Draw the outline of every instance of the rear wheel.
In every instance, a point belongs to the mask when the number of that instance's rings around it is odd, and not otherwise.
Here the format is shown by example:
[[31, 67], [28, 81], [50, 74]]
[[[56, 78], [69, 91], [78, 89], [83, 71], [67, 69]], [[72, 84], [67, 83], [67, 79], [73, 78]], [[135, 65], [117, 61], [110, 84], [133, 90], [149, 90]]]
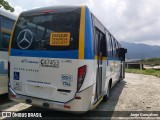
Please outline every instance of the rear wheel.
[[107, 92], [105, 96], [103, 97], [103, 101], [108, 101], [110, 95], [111, 85], [110, 86], [111, 83], [109, 81]]

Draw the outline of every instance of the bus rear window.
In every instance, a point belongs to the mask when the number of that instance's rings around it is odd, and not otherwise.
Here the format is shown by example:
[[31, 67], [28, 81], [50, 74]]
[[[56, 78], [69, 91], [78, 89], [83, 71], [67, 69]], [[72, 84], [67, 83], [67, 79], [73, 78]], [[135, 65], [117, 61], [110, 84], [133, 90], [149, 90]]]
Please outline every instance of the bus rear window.
[[62, 11], [64, 12], [45, 13], [37, 15], [33, 15], [29, 16], [24, 14], [20, 15], [15, 28], [12, 43], [12, 48], [19, 49], [38, 50], [76, 50], [78, 49], [79, 37], [80, 17], [80, 9], [77, 9], [72, 11], [66, 12]]

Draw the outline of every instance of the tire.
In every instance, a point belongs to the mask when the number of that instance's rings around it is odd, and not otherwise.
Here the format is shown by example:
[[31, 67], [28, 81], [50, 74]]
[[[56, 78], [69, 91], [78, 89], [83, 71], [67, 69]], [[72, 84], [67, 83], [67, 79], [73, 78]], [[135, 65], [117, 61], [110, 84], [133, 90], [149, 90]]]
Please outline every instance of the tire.
[[109, 81], [107, 92], [105, 96], [103, 97], [103, 101], [106, 102], [108, 101], [110, 94], [111, 86]]

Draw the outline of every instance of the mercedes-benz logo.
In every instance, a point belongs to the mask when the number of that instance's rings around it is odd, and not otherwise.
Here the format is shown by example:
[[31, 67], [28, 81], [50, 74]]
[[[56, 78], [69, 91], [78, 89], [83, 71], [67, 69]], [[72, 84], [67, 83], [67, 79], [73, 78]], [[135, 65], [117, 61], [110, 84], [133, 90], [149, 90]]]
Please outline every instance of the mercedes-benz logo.
[[17, 38], [17, 43], [19, 47], [19, 48], [24, 49], [26, 49], [30, 47], [32, 43], [33, 39], [33, 35], [31, 31], [29, 29], [25, 29], [23, 30], [22, 30], [19, 34]]

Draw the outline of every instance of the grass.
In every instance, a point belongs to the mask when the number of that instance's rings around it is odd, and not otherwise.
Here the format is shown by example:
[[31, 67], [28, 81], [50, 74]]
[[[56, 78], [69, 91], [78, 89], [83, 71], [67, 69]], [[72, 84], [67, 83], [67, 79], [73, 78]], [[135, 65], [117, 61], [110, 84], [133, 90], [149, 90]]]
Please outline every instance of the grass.
[[160, 70], [156, 70], [150, 69], [146, 70], [134, 69], [125, 69], [126, 72], [131, 73], [143, 74], [147, 75], [151, 75], [155, 76], [160, 77]]

